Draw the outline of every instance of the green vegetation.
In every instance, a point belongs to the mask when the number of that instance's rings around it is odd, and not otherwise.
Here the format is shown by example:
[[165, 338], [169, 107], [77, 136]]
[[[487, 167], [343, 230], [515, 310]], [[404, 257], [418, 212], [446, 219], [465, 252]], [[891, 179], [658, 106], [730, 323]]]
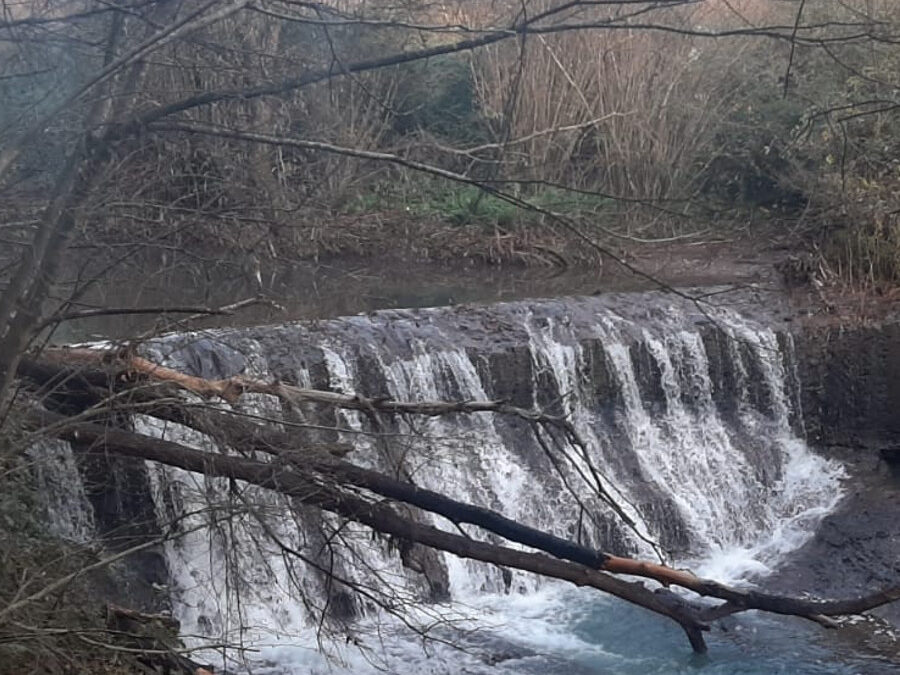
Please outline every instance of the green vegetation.
[[[409, 216], [458, 225], [476, 224], [490, 226], [528, 225], [541, 222], [545, 217], [541, 212], [524, 209], [511, 201], [489, 193], [474, 185], [449, 184], [443, 181], [424, 181], [418, 190], [392, 190], [383, 186], [371, 187], [351, 200], [342, 211], [349, 214], [401, 211]], [[549, 187], [527, 193], [513, 194], [513, 199], [523, 200], [539, 208], [572, 218], [598, 218], [613, 204], [612, 200], [599, 195]], [[513, 192], [504, 186], [504, 192]]]

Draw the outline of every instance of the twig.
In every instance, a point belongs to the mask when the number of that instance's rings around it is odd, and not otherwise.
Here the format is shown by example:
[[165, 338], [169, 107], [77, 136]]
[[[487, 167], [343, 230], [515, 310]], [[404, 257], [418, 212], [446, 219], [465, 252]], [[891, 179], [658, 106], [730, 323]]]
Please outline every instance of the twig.
[[789, 81], [795, 53], [796, 49], [796, 36], [799, 29], [802, 15], [805, 5], [806, 0], [801, 0], [798, 8], [792, 33], [791, 33], [789, 58], [784, 76], [783, 98], [787, 98], [789, 90]]
[[222, 315], [228, 315], [234, 313], [223, 308], [219, 309], [207, 308], [194, 306], [190, 307], [177, 307], [151, 306], [136, 308], [104, 308], [74, 311], [55, 315], [43, 321], [35, 330], [39, 331], [52, 325], [68, 321], [95, 317], [152, 314], [158, 315], [191, 313], [195, 316]]

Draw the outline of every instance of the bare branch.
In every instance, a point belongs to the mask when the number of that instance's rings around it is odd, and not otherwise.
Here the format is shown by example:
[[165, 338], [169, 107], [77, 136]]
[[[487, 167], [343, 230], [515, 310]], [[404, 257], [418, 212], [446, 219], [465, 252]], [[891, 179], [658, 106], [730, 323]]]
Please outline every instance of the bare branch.
[[[96, 450], [155, 461], [204, 474], [242, 480], [295, 497], [304, 502], [366, 525], [378, 531], [480, 561], [512, 567], [602, 590], [673, 619], [683, 627], [696, 651], [705, 651], [701, 630], [707, 630], [708, 619], [750, 609], [814, 618], [819, 615], [836, 616], [861, 613], [900, 599], [900, 587], [892, 587], [866, 596], [843, 600], [810, 600], [737, 589], [660, 565], [600, 553], [569, 542], [563, 542], [567, 557], [597, 563], [586, 565], [549, 558], [541, 554], [517, 551], [446, 532], [399, 516], [386, 504], [369, 502], [339, 490], [310, 475], [298, 464], [278, 462], [268, 463], [195, 450], [173, 442], [86, 423], [66, 424], [64, 417], [34, 408], [28, 415], [29, 425], [36, 429], [54, 426], [58, 437], [92, 447]], [[450, 513], [450, 506], [464, 514], [465, 522], [472, 522], [498, 534], [505, 533], [549, 552], [556, 550], [557, 539], [521, 525], [488, 510], [463, 504], [410, 486], [406, 490], [436, 513]], [[664, 601], [641, 585], [621, 581], [602, 571], [640, 576], [691, 590], [702, 596], [726, 600], [727, 605], [700, 612], [683, 603]], [[336, 466], [331, 477], [343, 478], [341, 468]]]

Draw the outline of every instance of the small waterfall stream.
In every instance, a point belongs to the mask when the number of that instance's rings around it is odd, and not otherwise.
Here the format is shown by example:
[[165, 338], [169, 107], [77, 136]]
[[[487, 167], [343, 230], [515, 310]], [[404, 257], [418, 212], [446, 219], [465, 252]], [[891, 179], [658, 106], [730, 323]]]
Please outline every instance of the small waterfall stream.
[[[394, 473], [401, 470], [419, 485], [495, 510], [539, 528], [608, 550], [653, 557], [653, 539], [679, 563], [726, 582], [763, 572], [810, 535], [814, 526], [840, 499], [841, 468], [813, 454], [804, 443], [789, 336], [725, 308], [707, 316], [670, 296], [648, 293], [478, 307], [386, 312], [322, 322], [163, 337], [148, 347], [152, 358], [203, 377], [225, 377], [238, 373], [302, 385], [402, 399], [504, 400], [568, 417], [584, 446], [568, 448], [570, 460], [558, 471], [523, 420], [491, 414], [383, 420], [380, 441], [368, 416], [357, 411], [284, 410], [275, 398], [254, 395], [239, 403], [244, 412], [303, 425], [296, 433], [308, 438], [353, 443], [352, 461]], [[413, 638], [372, 637], [377, 618], [404, 632], [370, 600], [390, 590], [398, 605], [448, 596], [473, 612], [515, 610], [517, 622], [530, 613], [528, 602], [558, 603], [563, 592], [537, 578], [431, 552], [419, 561], [426, 574], [402, 566], [398, 551], [365, 530], [259, 490], [166, 467], [147, 466], [148, 494], [159, 522], [178, 521], [186, 536], [166, 545], [169, 599], [186, 635], [231, 639], [263, 650], [248, 656], [260, 672], [297, 672], [282, 663], [314, 663], [319, 615], [349, 625], [371, 649], [408, 659]], [[138, 416], [137, 430], [208, 448], [210, 439], [176, 425]], [[635, 523], [634, 529], [623, 526], [591, 489], [598, 480]], [[80, 532], [92, 522], [86, 501], [76, 495], [63, 508], [81, 512], [75, 529]], [[460, 611], [441, 603], [414, 610], [426, 621]], [[328, 582], [324, 569], [365, 591], [362, 598]], [[227, 658], [231, 669], [243, 658], [235, 651]], [[332, 647], [352, 661], [353, 649]]]

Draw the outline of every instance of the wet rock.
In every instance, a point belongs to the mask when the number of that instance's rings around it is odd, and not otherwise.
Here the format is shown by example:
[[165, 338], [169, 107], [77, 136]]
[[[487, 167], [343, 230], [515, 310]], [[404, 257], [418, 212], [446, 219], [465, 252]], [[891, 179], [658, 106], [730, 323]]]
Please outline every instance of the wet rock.
[[879, 452], [882, 458], [889, 464], [893, 466], [900, 466], [900, 445], [891, 445], [880, 448]]
[[[792, 594], [808, 593], [819, 597], [844, 598], [862, 595], [897, 584], [900, 579], [900, 481], [888, 471], [883, 464], [862, 461], [851, 464], [851, 476], [847, 485], [847, 496], [834, 512], [825, 517], [815, 535], [762, 583], [769, 589]], [[900, 607], [895, 603], [871, 612], [900, 626]], [[831, 450], [846, 457], [847, 448]]]

